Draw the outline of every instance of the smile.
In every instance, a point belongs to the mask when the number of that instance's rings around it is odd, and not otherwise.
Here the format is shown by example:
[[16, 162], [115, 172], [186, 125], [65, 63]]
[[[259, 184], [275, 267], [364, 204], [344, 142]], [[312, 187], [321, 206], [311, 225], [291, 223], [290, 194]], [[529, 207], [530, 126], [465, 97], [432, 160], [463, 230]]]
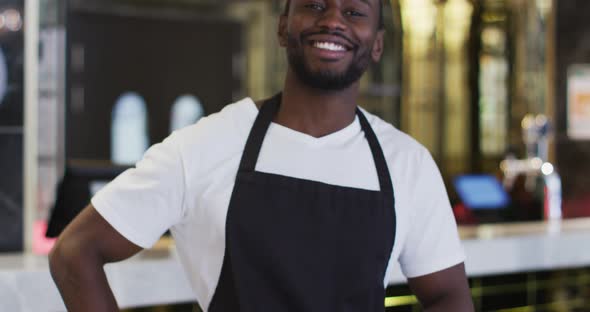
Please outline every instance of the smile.
[[325, 50], [338, 52], [342, 52], [347, 51], [347, 48], [344, 46], [336, 43], [324, 41], [314, 41], [313, 44], [314, 47], [320, 49]]

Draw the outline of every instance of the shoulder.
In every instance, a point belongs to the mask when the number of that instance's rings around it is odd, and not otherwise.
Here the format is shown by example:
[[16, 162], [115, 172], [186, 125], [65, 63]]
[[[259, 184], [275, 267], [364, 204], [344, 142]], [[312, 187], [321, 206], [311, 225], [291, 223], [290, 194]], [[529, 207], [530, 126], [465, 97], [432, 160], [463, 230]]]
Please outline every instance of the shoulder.
[[393, 184], [397, 191], [398, 198], [403, 202], [407, 199], [408, 204], [416, 194], [417, 189], [420, 189], [424, 183], [429, 184], [438, 183], [440, 174], [437, 166], [428, 149], [416, 140], [407, 134], [399, 130], [389, 123], [374, 115], [364, 112], [379, 141], [391, 175]]
[[246, 98], [239, 101], [226, 105], [221, 111], [214, 113], [202, 118], [194, 124], [176, 131], [174, 134], [180, 142], [194, 142], [207, 137], [218, 137], [242, 131], [244, 128], [249, 129], [257, 114], [257, 110], [256, 105], [251, 98]]
[[185, 167], [187, 178], [187, 184], [191, 183], [193, 178], [198, 177], [202, 178], [203, 174], [208, 172], [235, 158], [242, 150], [252, 125], [258, 113], [255, 103], [249, 97], [228, 105], [220, 111], [202, 118], [194, 124], [174, 132], [168, 139], [173, 140]]
[[220, 111], [202, 118], [194, 124], [176, 131], [169, 137], [177, 143], [181, 154], [194, 158], [196, 152], [201, 154], [205, 151], [211, 151], [212, 148], [223, 150], [231, 149], [236, 143], [245, 139], [257, 115], [258, 111], [254, 102], [250, 98], [246, 98], [226, 106]]
[[377, 137], [386, 157], [401, 156], [402, 154], [420, 158], [430, 155], [428, 150], [424, 146], [409, 135], [396, 128], [396, 127], [377, 116], [370, 113], [361, 108], [362, 111], [366, 117]]

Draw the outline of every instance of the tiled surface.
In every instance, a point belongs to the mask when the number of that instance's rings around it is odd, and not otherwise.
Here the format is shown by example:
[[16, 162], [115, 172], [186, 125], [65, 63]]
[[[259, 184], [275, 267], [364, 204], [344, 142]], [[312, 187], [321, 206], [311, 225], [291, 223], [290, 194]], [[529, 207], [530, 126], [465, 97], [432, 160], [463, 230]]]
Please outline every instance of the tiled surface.
[[22, 249], [22, 216], [23, 218], [22, 199], [23, 177], [22, 175], [23, 165], [22, 161], [23, 157], [22, 134], [0, 134], [0, 227], [1, 231], [0, 240], [0, 252], [7, 251], [17, 251]]

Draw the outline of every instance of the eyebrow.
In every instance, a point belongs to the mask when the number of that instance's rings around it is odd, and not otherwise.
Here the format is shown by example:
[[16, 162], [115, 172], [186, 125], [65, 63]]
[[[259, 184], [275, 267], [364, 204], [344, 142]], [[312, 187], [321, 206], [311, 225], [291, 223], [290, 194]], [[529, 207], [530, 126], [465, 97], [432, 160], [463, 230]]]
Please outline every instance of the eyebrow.
[[372, 5], [369, 0], [358, 0], [364, 3], [370, 7], [372, 7]]

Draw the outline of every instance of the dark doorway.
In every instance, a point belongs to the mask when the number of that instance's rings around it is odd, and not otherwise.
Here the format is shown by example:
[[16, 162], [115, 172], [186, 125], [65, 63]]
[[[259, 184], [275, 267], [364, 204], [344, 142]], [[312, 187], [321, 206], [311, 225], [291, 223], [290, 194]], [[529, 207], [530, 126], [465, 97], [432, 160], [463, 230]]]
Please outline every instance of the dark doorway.
[[137, 14], [130, 15], [112, 14], [102, 12], [70, 11], [67, 17], [67, 62], [66, 159], [110, 160], [111, 114], [114, 104], [120, 96], [128, 92], [140, 95], [146, 103], [150, 145], [162, 141], [169, 133], [171, 108], [177, 98], [183, 95], [194, 95], [202, 102], [205, 114], [216, 112], [232, 101], [241, 88], [240, 77], [236, 77], [235, 60], [239, 60], [242, 52], [240, 23], [225, 19], [210, 19], [187, 17], [159, 17]]

